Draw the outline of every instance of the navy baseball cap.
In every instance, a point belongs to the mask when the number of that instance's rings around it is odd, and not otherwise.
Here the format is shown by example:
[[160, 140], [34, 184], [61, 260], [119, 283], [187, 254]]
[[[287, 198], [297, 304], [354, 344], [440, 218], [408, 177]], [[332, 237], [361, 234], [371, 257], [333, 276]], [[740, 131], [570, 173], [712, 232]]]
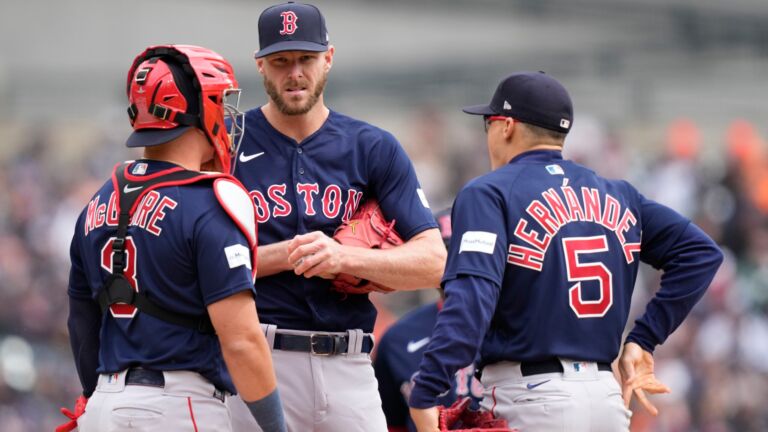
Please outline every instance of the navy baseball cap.
[[328, 35], [324, 17], [318, 8], [312, 5], [292, 2], [288, 2], [270, 7], [263, 11], [259, 18], [258, 23], [260, 49], [253, 57], [260, 58], [280, 51], [304, 51], [323, 52], [328, 50]]
[[492, 98], [490, 104], [465, 107], [463, 111], [468, 114], [489, 116], [496, 115], [511, 117], [522, 122], [541, 127], [550, 130], [568, 134], [573, 122], [573, 109], [571, 99], [566, 89], [556, 80], [543, 72], [519, 72], [504, 78], [499, 84]]

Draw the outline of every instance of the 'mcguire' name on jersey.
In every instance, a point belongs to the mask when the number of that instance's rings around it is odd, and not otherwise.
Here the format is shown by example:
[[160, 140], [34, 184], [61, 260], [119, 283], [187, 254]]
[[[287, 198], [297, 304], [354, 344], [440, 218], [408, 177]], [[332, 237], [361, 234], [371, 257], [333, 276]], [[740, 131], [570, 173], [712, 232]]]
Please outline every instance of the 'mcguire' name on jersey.
[[[178, 203], [172, 199], [166, 196], [162, 196], [156, 191], [152, 190], [145, 195], [139, 203], [131, 219], [131, 226], [137, 226], [157, 236], [161, 235], [162, 229], [158, 225], [166, 215], [166, 210], [172, 210], [177, 207]], [[99, 194], [89, 202], [84, 227], [86, 237], [89, 232], [106, 224], [108, 226], [118, 226], [118, 214], [119, 210], [117, 206], [115, 192], [112, 192], [109, 199], [108, 204], [101, 202]]]
[[601, 195], [599, 189], [593, 188], [581, 187], [580, 195], [568, 185], [566, 178], [563, 185], [560, 189], [562, 196], [553, 187], [541, 193], [542, 199], [533, 200], [525, 210], [541, 227], [530, 227], [527, 220], [520, 218], [513, 234], [533, 248], [514, 244], [509, 245], [507, 262], [516, 265], [538, 271], [542, 269], [544, 257], [552, 239], [564, 225], [573, 222], [594, 222], [614, 232], [622, 247], [627, 263], [632, 263], [634, 259], [633, 252], [640, 251], [640, 243], [627, 243], [625, 233], [637, 223], [637, 217], [628, 209], [622, 210], [619, 201], [609, 194]]

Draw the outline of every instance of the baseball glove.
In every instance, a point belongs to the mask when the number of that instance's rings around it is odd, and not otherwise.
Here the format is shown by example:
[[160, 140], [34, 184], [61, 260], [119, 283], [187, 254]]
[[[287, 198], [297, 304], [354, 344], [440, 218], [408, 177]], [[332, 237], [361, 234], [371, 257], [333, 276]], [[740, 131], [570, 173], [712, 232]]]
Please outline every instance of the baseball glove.
[[86, 408], [87, 402], [87, 398], [81, 394], [75, 402], [74, 412], [68, 409], [63, 407], [60, 409], [61, 413], [70, 419], [69, 421], [60, 425], [56, 427], [55, 432], [69, 432], [74, 430], [78, 427], [77, 422], [78, 418], [84, 414]]
[[[405, 243], [394, 229], [395, 221], [387, 222], [383, 216], [376, 200], [368, 199], [360, 205], [352, 217], [337, 228], [333, 236], [336, 241], [343, 245], [361, 247], [371, 249], [388, 249]], [[347, 294], [364, 294], [372, 292], [390, 292], [394, 289], [348, 274], [341, 273], [332, 281], [333, 289], [339, 292]]]
[[439, 413], [439, 427], [441, 432], [446, 431], [475, 432], [517, 432], [517, 429], [510, 429], [506, 420], [495, 418], [491, 412], [487, 411], [474, 411], [469, 408], [471, 400], [468, 396], [457, 400], [454, 404], [449, 407], [438, 407]]

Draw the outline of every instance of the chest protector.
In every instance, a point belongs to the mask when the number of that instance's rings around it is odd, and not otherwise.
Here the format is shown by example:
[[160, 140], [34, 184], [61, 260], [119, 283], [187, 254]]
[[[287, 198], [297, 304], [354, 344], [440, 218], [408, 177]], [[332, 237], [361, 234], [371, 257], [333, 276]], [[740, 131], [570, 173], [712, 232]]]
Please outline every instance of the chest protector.
[[204, 173], [186, 170], [180, 167], [168, 169], [147, 176], [134, 176], [127, 172], [133, 161], [128, 161], [115, 166], [112, 176], [112, 181], [116, 196], [116, 203], [119, 213], [117, 232], [112, 244], [112, 263], [111, 274], [107, 279], [98, 297], [99, 306], [105, 314], [110, 306], [118, 303], [132, 305], [140, 312], [150, 315], [163, 321], [209, 334], [215, 334], [213, 326], [207, 313], [201, 316], [193, 316], [171, 311], [159, 305], [144, 293], [135, 290], [124, 275], [127, 259], [125, 246], [128, 227], [139, 202], [150, 191], [164, 187], [185, 185], [208, 181], [212, 182], [215, 195], [220, 204], [246, 237], [251, 253], [252, 280], [255, 280], [257, 261], [257, 228], [255, 210], [253, 203], [247, 192], [239, 182], [230, 175], [219, 173]]

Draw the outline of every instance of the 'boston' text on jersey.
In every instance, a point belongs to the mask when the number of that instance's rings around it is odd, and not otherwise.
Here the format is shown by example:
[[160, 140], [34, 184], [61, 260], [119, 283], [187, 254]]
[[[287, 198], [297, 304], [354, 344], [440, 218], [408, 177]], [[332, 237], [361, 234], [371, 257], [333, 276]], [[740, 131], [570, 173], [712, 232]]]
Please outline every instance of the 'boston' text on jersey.
[[[328, 219], [335, 219], [343, 209], [342, 222], [350, 219], [361, 200], [363, 193], [354, 189], [342, 191], [341, 187], [335, 184], [331, 184], [325, 187], [321, 194], [319, 183], [296, 183], [295, 191], [304, 203], [304, 216], [313, 216], [320, 212]], [[250, 194], [257, 208], [257, 222], [263, 223], [269, 220], [271, 216], [278, 217], [284, 217], [290, 215], [293, 210], [293, 206], [285, 197], [287, 187], [286, 183], [269, 185], [266, 197], [260, 190], [251, 190]], [[315, 196], [320, 196], [322, 205], [319, 209], [315, 207]], [[274, 204], [270, 207], [267, 197]]]

